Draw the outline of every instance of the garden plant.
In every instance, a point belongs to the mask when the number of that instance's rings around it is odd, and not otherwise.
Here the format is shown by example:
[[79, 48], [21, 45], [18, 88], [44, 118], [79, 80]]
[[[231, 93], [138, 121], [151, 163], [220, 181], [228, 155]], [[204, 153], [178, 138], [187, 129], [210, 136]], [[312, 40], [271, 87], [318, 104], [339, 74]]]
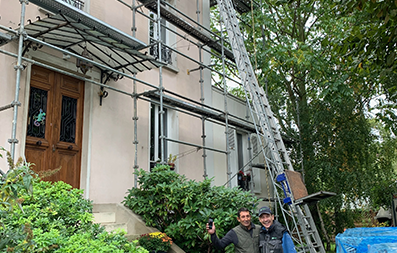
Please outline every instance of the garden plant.
[[138, 241], [139, 245], [146, 249], [151, 253], [165, 253], [171, 248], [172, 244], [172, 239], [165, 234], [166, 233], [158, 232], [151, 232], [153, 233], [142, 234], [138, 239]]
[[[221, 238], [232, 228], [238, 224], [236, 219], [237, 215], [237, 210], [242, 207], [246, 207], [253, 211], [257, 205], [258, 199], [252, 196], [250, 192], [243, 191], [237, 188], [229, 188], [221, 186], [211, 186], [212, 179], [206, 179], [201, 182], [197, 182], [193, 180], [189, 180], [184, 176], [170, 170], [168, 166], [163, 165], [159, 165], [150, 172], [145, 171], [141, 169], [135, 172], [138, 178], [139, 188], [132, 188], [128, 190], [128, 195], [125, 197], [124, 204], [133, 211], [142, 216], [148, 226], [155, 227], [170, 236], [177, 245], [187, 252], [195, 253], [210, 252], [215, 252], [211, 245], [210, 238], [206, 230], [206, 224], [209, 217], [213, 218], [216, 225], [217, 235]], [[234, 252], [233, 245], [230, 245], [225, 252]]]
[[[39, 178], [29, 169], [31, 165], [21, 160], [15, 165], [11, 165], [6, 174], [0, 177], [0, 186], [2, 201], [0, 208], [0, 252], [102, 252], [121, 253], [125, 252], [140, 253], [149, 253], [146, 249], [137, 246], [137, 242], [128, 242], [124, 236], [125, 232], [121, 231], [111, 233], [107, 232], [98, 224], [93, 224], [92, 205], [91, 200], [83, 199], [83, 190], [75, 189], [63, 182], [57, 182], [53, 183], [44, 181]], [[12, 164], [10, 158], [8, 163]]]

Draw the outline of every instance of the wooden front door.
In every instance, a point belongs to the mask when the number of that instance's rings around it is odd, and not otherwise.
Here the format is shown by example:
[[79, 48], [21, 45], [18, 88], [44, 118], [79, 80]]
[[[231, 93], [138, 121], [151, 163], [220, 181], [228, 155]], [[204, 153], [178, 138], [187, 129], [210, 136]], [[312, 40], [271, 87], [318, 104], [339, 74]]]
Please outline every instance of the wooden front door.
[[80, 176], [82, 137], [84, 88], [83, 81], [43, 68], [36, 66], [32, 66], [27, 132], [26, 149], [26, 158], [28, 162], [34, 163], [33, 170], [42, 173], [49, 170], [60, 168], [58, 172], [43, 179], [50, 181], [63, 181], [78, 189], [80, 185]]

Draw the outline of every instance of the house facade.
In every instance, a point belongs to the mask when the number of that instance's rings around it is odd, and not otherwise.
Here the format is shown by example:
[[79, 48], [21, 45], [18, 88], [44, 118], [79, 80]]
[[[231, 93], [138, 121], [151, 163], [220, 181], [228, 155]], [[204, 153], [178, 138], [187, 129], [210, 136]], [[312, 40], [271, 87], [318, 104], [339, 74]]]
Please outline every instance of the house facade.
[[[47, 180], [62, 180], [85, 191], [85, 195], [96, 203], [118, 203], [122, 201], [128, 189], [137, 185], [134, 170], [140, 168], [148, 170], [157, 163], [174, 163], [176, 172], [198, 181], [206, 177], [214, 178], [214, 184], [232, 187], [242, 187], [253, 192], [259, 197], [268, 198], [272, 187], [263, 167], [263, 159], [258, 148], [254, 127], [245, 102], [212, 85], [211, 76], [211, 48], [204, 41], [209, 38], [210, 0], [125, 1], [117, 0], [42, 0], [22, 1], [0, 1], [0, 74], [2, 78], [0, 85], [0, 146], [11, 151], [15, 158], [21, 157], [34, 164], [33, 169], [38, 172], [54, 170]], [[1, 171], [7, 171], [6, 159], [1, 159], [0, 166]]]

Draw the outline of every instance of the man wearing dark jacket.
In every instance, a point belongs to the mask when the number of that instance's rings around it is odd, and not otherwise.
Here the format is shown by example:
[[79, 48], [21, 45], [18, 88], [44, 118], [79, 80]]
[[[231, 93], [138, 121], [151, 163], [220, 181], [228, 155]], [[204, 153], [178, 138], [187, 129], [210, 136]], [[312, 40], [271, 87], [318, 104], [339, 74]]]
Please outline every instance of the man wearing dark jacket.
[[286, 228], [280, 223], [276, 220], [274, 220], [274, 215], [271, 211], [269, 207], [263, 207], [259, 209], [258, 217], [262, 225], [259, 237], [259, 245], [260, 253], [296, 253], [295, 247], [293, 243], [292, 239]]
[[238, 213], [237, 220], [241, 223], [232, 229], [221, 239], [218, 238], [215, 232], [215, 225], [213, 224], [210, 230], [207, 222], [207, 232], [211, 235], [211, 240], [214, 246], [219, 249], [223, 249], [232, 243], [234, 244], [235, 248], [235, 253], [259, 253], [259, 238], [260, 226], [255, 224], [251, 222], [251, 214], [247, 208], [239, 208]]

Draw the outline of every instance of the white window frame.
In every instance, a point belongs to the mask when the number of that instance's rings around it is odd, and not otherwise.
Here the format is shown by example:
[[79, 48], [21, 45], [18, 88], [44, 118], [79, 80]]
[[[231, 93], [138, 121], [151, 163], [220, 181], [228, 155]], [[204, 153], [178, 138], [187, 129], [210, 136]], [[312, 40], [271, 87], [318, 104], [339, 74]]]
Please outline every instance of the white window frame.
[[[149, 141], [149, 168], [154, 167], [157, 161], [161, 160], [160, 146], [161, 142], [160, 137], [160, 115], [159, 113], [160, 109], [160, 105], [153, 103], [151, 105], [149, 118], [150, 116]], [[178, 139], [179, 129], [178, 115], [176, 111], [168, 108], [163, 108], [164, 112], [163, 116], [164, 120], [164, 136], [173, 139]], [[165, 161], [166, 163], [170, 154], [174, 156], [178, 154], [179, 150], [178, 144], [170, 141], [165, 141]], [[177, 166], [178, 161], [174, 162]]]
[[[167, 63], [166, 67], [170, 68], [177, 71], [177, 54], [169, 48], [175, 49], [176, 41], [176, 35], [169, 30], [175, 30], [175, 27], [168, 22], [161, 18], [161, 35], [162, 45], [166, 45], [161, 48], [162, 50], [162, 61]], [[149, 54], [156, 57], [156, 53], [158, 46], [157, 44], [153, 45], [158, 39], [158, 24], [153, 20], [157, 20], [157, 13], [149, 12], [150, 20], [149, 18], [148, 37], [148, 44], [153, 46], [149, 49]], [[174, 5], [174, 0], [167, 0], [168, 4]]]
[[[157, 161], [161, 160], [161, 153], [160, 126], [160, 116], [159, 112], [160, 110], [160, 106], [156, 104], [152, 103], [151, 106], [150, 112], [150, 116], [149, 145], [149, 160], [151, 164], [152, 165], [156, 163]], [[163, 108], [164, 112], [163, 116], [164, 120], [163, 131], [164, 136], [168, 137], [168, 124], [167, 126], [168, 120], [168, 113], [167, 109]], [[167, 152], [167, 145], [165, 145], [165, 148]]]
[[[252, 162], [254, 164], [262, 164], [264, 163], [264, 159], [263, 154], [260, 148], [260, 143], [257, 135], [253, 133], [250, 137], [251, 147], [251, 157], [253, 157], [259, 152], [260, 154], [255, 157]], [[254, 193], [260, 193], [262, 192], [261, 185], [261, 173], [262, 169], [252, 167], [252, 178], [254, 186], [254, 190], [253, 188]], [[263, 173], [269, 173], [265, 170], [263, 170]], [[267, 179], [271, 180], [270, 178]]]
[[[228, 138], [230, 153], [230, 166], [232, 174], [237, 176], [231, 182], [231, 187], [238, 187], [238, 176], [237, 174], [244, 165], [249, 161], [248, 156], [249, 158], [248, 147], [248, 134], [244, 132], [237, 131], [233, 128], [229, 128], [228, 133]], [[244, 169], [244, 174], [248, 174], [249, 164]]]

